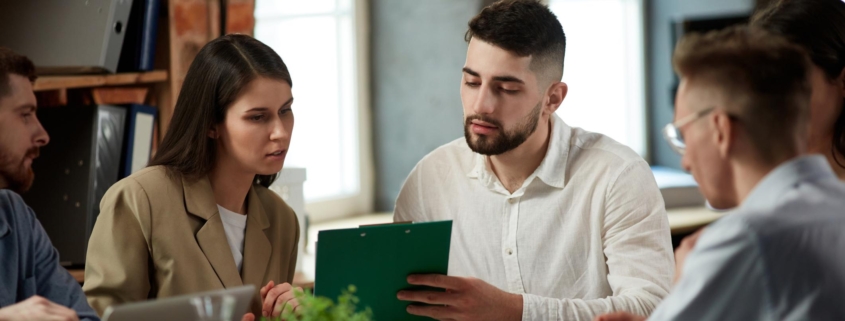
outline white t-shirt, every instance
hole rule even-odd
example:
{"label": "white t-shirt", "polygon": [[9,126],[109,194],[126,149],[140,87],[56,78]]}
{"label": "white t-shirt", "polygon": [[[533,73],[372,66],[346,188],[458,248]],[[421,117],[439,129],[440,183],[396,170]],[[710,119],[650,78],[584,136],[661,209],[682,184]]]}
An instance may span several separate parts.
{"label": "white t-shirt", "polygon": [[241,271],[243,258],[244,240],[245,231],[247,219],[246,215],[233,212],[226,209],[219,205],[217,205],[223,224],[225,233],[237,267],[239,272]]}

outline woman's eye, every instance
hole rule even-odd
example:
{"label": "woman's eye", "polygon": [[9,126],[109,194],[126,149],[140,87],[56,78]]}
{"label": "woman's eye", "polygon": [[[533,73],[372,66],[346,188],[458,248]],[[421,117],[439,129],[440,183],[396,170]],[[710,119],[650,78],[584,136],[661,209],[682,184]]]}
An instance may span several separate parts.
{"label": "woman's eye", "polygon": [[280,116],[281,115],[285,115],[292,111],[291,108],[284,108],[279,111]]}
{"label": "woman's eye", "polygon": [[250,117],[250,120],[256,121],[260,121],[264,119],[264,115],[262,114],[257,114],[259,115],[254,115]]}

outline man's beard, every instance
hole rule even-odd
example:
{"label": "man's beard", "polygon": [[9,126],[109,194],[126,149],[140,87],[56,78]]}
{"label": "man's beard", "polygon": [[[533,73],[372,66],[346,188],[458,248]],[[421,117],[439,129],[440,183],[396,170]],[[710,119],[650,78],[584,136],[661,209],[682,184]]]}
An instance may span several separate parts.
{"label": "man's beard", "polygon": [[[541,108],[541,104],[537,104],[531,112],[518,123],[512,131],[506,131],[500,121],[481,115],[474,115],[465,118],[465,138],[468,145],[474,152],[484,155],[491,156],[503,154],[516,148],[526,141],[530,135],[534,133],[538,125]],[[480,120],[491,124],[497,127],[498,133],[492,136],[482,135],[477,135],[474,141],[470,129],[473,120]]]}
{"label": "man's beard", "polygon": [[25,156],[17,160],[13,159],[6,151],[0,151],[0,175],[7,184],[6,188],[18,193],[23,193],[29,190],[33,183],[34,179],[34,173],[31,167],[24,165],[25,160],[29,158],[33,159],[39,156],[39,148],[33,146],[25,155]]}

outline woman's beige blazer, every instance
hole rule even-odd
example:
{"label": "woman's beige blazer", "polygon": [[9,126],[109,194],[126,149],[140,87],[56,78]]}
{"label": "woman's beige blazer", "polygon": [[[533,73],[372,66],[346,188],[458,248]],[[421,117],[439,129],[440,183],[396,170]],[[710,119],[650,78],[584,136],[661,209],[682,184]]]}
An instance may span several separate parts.
{"label": "woman's beige blazer", "polygon": [[[177,174],[169,175],[163,166],[154,166],[135,173],[112,186],[102,199],[99,214],[89,241],[83,289],[90,305],[101,315],[108,306],[124,303],[252,284],[258,289],[271,280],[278,284],[292,281],[296,264],[299,233],[297,219],[293,210],[273,192],[255,184],[247,195],[248,218],[245,232],[242,271],[238,271],[226,237],[210,183],[208,179],[189,180]],[[261,317],[261,303],[257,289],[250,310]]]}

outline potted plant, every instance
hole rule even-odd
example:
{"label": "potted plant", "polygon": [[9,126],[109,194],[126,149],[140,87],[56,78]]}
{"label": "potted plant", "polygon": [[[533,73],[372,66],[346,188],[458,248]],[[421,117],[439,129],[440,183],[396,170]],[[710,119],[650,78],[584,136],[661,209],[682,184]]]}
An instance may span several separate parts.
{"label": "potted plant", "polygon": [[310,291],[302,291],[296,290],[295,296],[300,306],[295,313],[289,310],[283,311],[281,317],[271,318],[261,318],[262,321],[278,321],[282,320],[291,321],[372,321],[372,311],[368,308],[361,312],[356,312],[359,300],[354,294],[356,290],[355,286],[350,285],[346,291],[345,289],[335,303],[330,298],[314,296]]}

